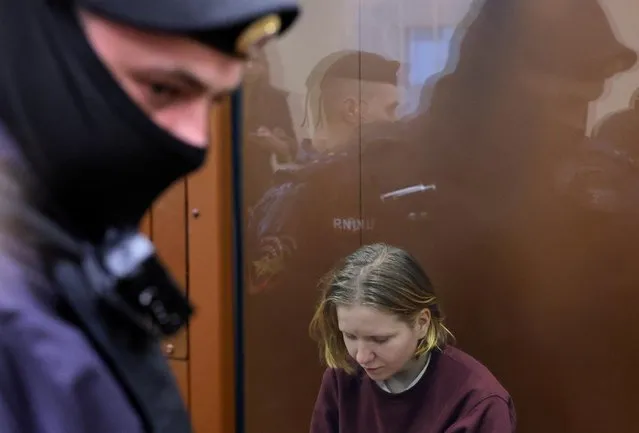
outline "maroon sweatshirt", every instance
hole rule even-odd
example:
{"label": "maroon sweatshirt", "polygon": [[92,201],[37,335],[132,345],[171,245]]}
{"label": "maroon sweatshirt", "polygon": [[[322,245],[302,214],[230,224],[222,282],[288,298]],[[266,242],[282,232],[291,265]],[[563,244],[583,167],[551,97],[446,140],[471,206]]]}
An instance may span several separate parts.
{"label": "maroon sweatshirt", "polygon": [[311,421],[310,433],[515,433],[516,416],[511,397],[487,368],[468,355],[450,346],[443,351],[434,350],[427,370],[417,384],[402,393],[390,394],[383,390],[360,369],[351,376],[340,369],[326,369]]}

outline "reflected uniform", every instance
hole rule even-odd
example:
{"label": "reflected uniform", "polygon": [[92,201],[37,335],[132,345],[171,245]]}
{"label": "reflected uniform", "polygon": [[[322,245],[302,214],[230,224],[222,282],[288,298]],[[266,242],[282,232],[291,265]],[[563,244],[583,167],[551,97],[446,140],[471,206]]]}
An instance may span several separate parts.
{"label": "reflected uniform", "polygon": [[423,169],[423,151],[405,137],[407,125],[400,122],[369,125],[364,128],[361,135],[349,145],[330,153],[316,154],[300,168],[276,172],[276,185],[268,190],[250,213],[246,234],[246,243],[249,256],[247,273],[250,277],[249,290],[255,293],[274,290],[304,277],[313,282],[338,260],[362,244],[381,240],[398,245],[408,244],[409,233],[416,228],[425,226],[437,191],[437,186]]}
{"label": "reflected uniform", "polygon": [[60,1],[28,0],[0,0],[0,135],[0,324],[0,430],[4,433],[132,433],[136,432],[179,433],[191,431],[190,422],[172,374],[158,344],[160,338],[175,333],[188,319],[192,309],[155,255],[152,244],[137,231],[145,210],[170,184],[201,166],[207,151],[189,146],[153,124],[125,94],[89,46],[76,14],[76,5],[112,19],[155,30],[178,30],[231,55],[244,55],[254,38],[281,31],[290,25],[297,13],[295,2],[282,0],[228,2],[95,0]]}

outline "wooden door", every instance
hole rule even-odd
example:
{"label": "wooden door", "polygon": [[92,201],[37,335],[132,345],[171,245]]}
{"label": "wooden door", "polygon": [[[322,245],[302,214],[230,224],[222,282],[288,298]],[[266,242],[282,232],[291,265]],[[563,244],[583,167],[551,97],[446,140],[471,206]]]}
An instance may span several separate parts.
{"label": "wooden door", "polygon": [[[142,231],[150,236],[156,247],[158,254],[180,286],[187,290],[187,258],[186,243],[187,239],[186,208],[186,181],[179,181],[156,201],[145,217],[142,223]],[[168,358],[181,390],[184,398],[188,405],[190,395],[189,391],[188,340],[188,329],[184,329],[176,335],[162,342],[165,353]]]}
{"label": "wooden door", "polygon": [[198,173],[187,179],[176,183],[153,205],[142,222],[142,230],[152,238],[160,256],[180,285],[185,288],[190,299],[196,308],[196,313],[188,328],[162,343],[183,396],[189,408],[195,431],[201,433],[234,432],[234,373],[233,289],[232,232],[230,228],[233,222],[231,170],[230,101],[226,101],[212,112],[213,134],[210,154],[205,165]]}

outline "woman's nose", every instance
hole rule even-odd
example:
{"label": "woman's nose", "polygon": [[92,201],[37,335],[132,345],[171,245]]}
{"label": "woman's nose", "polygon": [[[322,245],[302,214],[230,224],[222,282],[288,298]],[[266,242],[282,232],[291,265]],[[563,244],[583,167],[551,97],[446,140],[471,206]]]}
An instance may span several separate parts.
{"label": "woman's nose", "polygon": [[370,364],[374,359],[374,353],[364,345],[360,345],[357,350],[356,356],[355,358],[358,363],[359,364],[364,366]]}

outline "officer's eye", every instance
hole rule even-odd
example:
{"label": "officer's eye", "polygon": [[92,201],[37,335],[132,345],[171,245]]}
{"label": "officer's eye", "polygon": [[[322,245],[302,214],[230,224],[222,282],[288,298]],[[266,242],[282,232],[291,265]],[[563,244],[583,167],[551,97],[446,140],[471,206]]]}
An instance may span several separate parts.
{"label": "officer's eye", "polygon": [[178,91],[175,87],[161,83],[151,83],[150,85],[151,91],[155,94],[159,96],[161,95],[174,94],[178,92]]}
{"label": "officer's eye", "polygon": [[177,86],[159,82],[151,82],[147,84],[149,103],[156,108],[160,108],[187,96],[187,93],[181,88]]}

